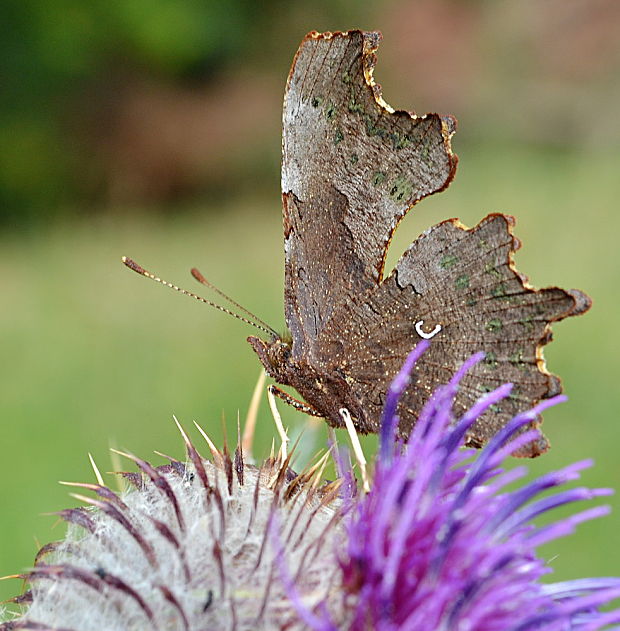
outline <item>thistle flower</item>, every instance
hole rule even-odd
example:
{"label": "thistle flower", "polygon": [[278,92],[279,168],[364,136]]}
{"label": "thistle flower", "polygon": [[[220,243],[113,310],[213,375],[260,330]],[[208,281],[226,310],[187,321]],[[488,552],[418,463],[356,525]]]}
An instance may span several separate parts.
{"label": "thistle flower", "polygon": [[[607,507],[592,508],[547,526],[534,526],[531,519],[557,506],[609,494],[608,489],[560,488],[591,463],[583,461],[507,492],[506,486],[524,475],[523,467],[506,473],[499,467],[505,457],[536,437],[536,432],[522,430],[541,409],[558,401],[557,397],[516,418],[479,453],[461,448],[467,429],[487,408],[510,394],[509,384],[487,395],[459,419],[453,419],[452,404],[461,376],[481,357],[475,356],[430,399],[406,445],[396,440],[398,398],[407,383],[409,370],[426,345],[419,344],[388,392],[379,450],[368,494],[358,489],[346,459],[333,444],[331,451],[340,476],[336,482],[320,482],[327,455],[297,476],[283,450],[258,467],[249,464],[239,446],[233,455],[210,444],[212,460],[205,460],[183,432],[189,460],[156,467],[131,455],[141,473],[122,474],[134,489],[120,495],[105,486],[97,471],[98,483],[76,485],[94,492],[98,499],[75,496],[91,506],[60,512],[70,525],[65,540],[42,548],[31,571],[19,576],[29,582],[29,591],[14,600],[22,605],[22,615],[0,626],[0,630],[27,629],[76,631],[128,629],[202,630],[237,629],[393,630],[526,631],[537,629],[593,631],[620,624],[620,610],[601,613],[599,608],[620,597],[620,578],[602,578],[543,584],[540,578],[550,570],[536,552],[539,545],[570,533],[579,522],[606,514]],[[558,489],[554,495],[537,496],[548,489]]]}

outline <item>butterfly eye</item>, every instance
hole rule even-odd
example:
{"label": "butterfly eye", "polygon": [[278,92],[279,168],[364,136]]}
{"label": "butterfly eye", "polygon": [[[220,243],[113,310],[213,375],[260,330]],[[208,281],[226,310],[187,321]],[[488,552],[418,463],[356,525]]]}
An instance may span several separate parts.
{"label": "butterfly eye", "polygon": [[286,360],[290,357],[291,349],[291,345],[285,342],[279,341],[278,346],[278,354],[283,358]]}
{"label": "butterfly eye", "polygon": [[421,328],[425,321],[421,320],[415,323],[415,329],[419,336],[424,339],[430,339],[434,337],[438,333],[442,330],[442,326],[438,323],[430,332],[426,332]]}

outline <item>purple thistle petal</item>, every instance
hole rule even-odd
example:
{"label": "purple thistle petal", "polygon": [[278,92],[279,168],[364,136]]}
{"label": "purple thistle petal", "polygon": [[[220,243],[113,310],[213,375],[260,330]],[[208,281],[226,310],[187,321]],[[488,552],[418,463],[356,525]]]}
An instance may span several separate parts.
{"label": "purple thistle petal", "polygon": [[446,448],[450,451],[454,449],[461,444],[467,431],[491,406],[496,404],[508,396],[513,388],[513,384],[507,383],[481,397],[470,409],[466,411],[446,440]]}
{"label": "purple thistle petal", "polygon": [[426,340],[422,340],[410,352],[397,376],[393,379],[387,392],[386,402],[381,422],[380,441],[380,446],[381,460],[385,460],[389,458],[389,453],[395,438],[396,431],[398,424],[398,417],[396,413],[398,402],[402,394],[410,382],[410,374],[415,363],[429,347],[430,343]]}
{"label": "purple thistle petal", "polygon": [[[555,610],[546,612],[538,616],[532,617],[525,623],[515,627],[515,631],[526,631],[530,629],[547,629],[547,623],[555,619],[564,620],[569,620],[580,612],[589,611],[606,604],[620,597],[620,588],[613,588],[560,603]],[[583,631],[594,631],[602,628],[610,623],[620,622],[620,609],[604,614],[595,613],[584,623],[561,628],[576,629]]]}
{"label": "purple thistle petal", "polygon": [[620,578],[616,577],[601,577],[597,578],[577,579],[541,586],[542,591],[553,596],[557,599],[566,598],[571,598],[577,595],[590,592],[611,589],[620,589]]}
{"label": "purple thistle petal", "polygon": [[[491,456],[487,468],[492,469],[500,464],[507,458],[515,454],[524,446],[539,439],[541,435],[539,429],[533,429],[522,432],[515,437],[510,439]],[[527,425],[532,421],[528,419],[522,419],[517,430]]]}
{"label": "purple thistle petal", "polygon": [[486,486],[490,494],[494,494],[499,493],[500,490],[506,486],[526,476],[528,471],[527,467],[523,466],[518,466],[513,469],[503,472],[497,475],[493,482],[489,482]]}
{"label": "purple thistle petal", "polygon": [[533,546],[539,546],[544,544],[551,540],[555,540],[573,533],[577,524],[607,515],[612,511],[608,505],[603,505],[582,511],[571,516],[540,529],[529,537],[529,543]]}
{"label": "purple thistle petal", "polygon": [[[616,610],[615,611],[599,614],[600,613],[595,613],[588,625],[584,622],[579,628],[579,631],[597,631],[600,629],[606,628],[608,624],[620,624],[620,610]],[[618,595],[608,594],[603,602],[608,602],[613,598],[618,598]],[[619,627],[613,627],[614,630],[618,631]]]}
{"label": "purple thistle petal", "polygon": [[579,478],[579,470],[591,467],[591,460],[576,463],[556,472],[552,472],[539,477],[532,482],[510,494],[510,502],[507,502],[502,510],[498,510],[488,525],[489,529],[496,529],[506,519],[513,516],[517,509],[544,490],[558,486]]}
{"label": "purple thistle petal", "polygon": [[592,499],[601,495],[594,490],[587,489],[582,487],[558,493],[550,497],[539,500],[520,510],[515,512],[510,518],[505,520],[501,525],[497,523],[496,535],[501,537],[506,536],[511,532],[515,530],[523,524],[531,521],[536,517],[553,509],[563,505],[580,501]]}
{"label": "purple thistle petal", "polygon": [[327,441],[331,452],[335,467],[337,476],[342,482],[340,490],[340,496],[347,502],[356,496],[357,492],[357,488],[348,449],[343,446],[341,447],[330,440]]}
{"label": "purple thistle petal", "polygon": [[[513,388],[512,384],[504,384],[495,390],[481,397],[461,418],[453,429],[449,432],[444,440],[443,444],[446,454],[452,454],[457,447],[461,445],[467,432],[480,416],[486,412],[490,407],[508,396]],[[444,474],[448,460],[445,459],[442,467],[438,467],[435,471],[434,478],[437,483]]]}
{"label": "purple thistle petal", "polygon": [[463,488],[461,501],[463,501],[468,492],[479,482],[481,477],[490,467],[494,467],[497,463],[493,460],[493,456],[499,451],[501,454],[500,460],[503,460],[503,454],[500,450],[502,445],[506,442],[523,426],[535,419],[537,415],[547,408],[567,400],[563,394],[544,401],[543,401],[529,411],[518,415],[514,418],[492,438],[482,451],[469,472],[469,479]]}

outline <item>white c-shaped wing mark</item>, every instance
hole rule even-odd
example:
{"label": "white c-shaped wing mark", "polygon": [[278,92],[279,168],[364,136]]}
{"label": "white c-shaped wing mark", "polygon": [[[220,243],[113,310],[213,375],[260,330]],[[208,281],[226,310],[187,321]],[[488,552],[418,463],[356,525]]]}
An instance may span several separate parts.
{"label": "white c-shaped wing mark", "polygon": [[420,337],[427,340],[432,338],[442,330],[442,326],[439,324],[435,325],[435,326],[431,332],[427,333],[421,328],[425,321],[421,320],[415,323],[415,329]]}

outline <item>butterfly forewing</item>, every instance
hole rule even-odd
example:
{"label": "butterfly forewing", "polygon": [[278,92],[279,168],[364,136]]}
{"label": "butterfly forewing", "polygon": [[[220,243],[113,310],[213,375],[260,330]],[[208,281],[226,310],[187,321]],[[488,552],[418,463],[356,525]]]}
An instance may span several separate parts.
{"label": "butterfly forewing", "polygon": [[383,101],[371,75],[380,34],[353,31],[346,33],[311,34],[304,39],[298,51],[288,80],[284,104],[282,181],[286,269],[285,294],[287,323],[296,342],[293,352],[298,357],[312,351],[313,342],[338,305],[349,296],[377,284],[381,276],[388,243],[399,220],[416,201],[447,186],[453,176],[457,160],[450,150],[450,138],[454,130],[454,119],[430,114],[420,118],[407,112],[393,112]]}

